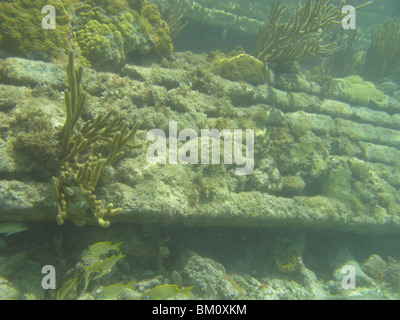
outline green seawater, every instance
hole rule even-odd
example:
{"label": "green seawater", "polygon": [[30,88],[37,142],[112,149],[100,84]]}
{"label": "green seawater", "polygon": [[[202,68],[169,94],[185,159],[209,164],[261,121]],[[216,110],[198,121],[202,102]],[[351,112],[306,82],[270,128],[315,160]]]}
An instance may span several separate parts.
{"label": "green seawater", "polygon": [[400,300],[400,6],[398,0],[351,0],[344,2],[337,0],[195,0],[80,0],[60,1],[12,0],[0,2],[0,300],[149,300],[149,291],[154,299],[185,300],[255,300],[263,306],[263,300]]}

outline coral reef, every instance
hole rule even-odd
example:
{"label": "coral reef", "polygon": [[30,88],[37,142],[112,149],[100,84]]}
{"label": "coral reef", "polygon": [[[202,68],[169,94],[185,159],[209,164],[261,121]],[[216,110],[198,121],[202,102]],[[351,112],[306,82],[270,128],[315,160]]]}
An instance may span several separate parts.
{"label": "coral reef", "polygon": [[[33,9],[31,0],[1,2],[0,51],[0,222],[6,237],[0,239],[0,299],[78,299],[83,300],[128,299],[256,299],[400,299],[400,267],[398,250],[400,223],[400,86],[389,73],[397,67],[396,54],[387,56],[379,50],[397,51],[398,22],[390,20],[387,25],[374,30],[368,60],[376,54],[382,74],[363,74],[362,67],[368,46],[366,33],[373,29],[358,18],[357,33],[331,31],[341,17],[342,1],[287,0],[291,13],[277,1],[215,0],[111,0],[53,1],[70,43],[64,43],[55,31],[47,41],[33,29],[27,36],[36,37],[38,46],[33,48],[18,35],[26,33],[25,26],[6,35],[4,28],[19,20],[15,10],[31,25],[32,20],[25,15]],[[57,269],[57,290],[44,290],[38,283],[38,267],[49,263]],[[185,27],[184,18],[191,21],[176,43],[178,49],[187,42],[198,43],[202,53],[173,52],[172,40]],[[272,7],[271,16],[260,33],[257,58],[245,53],[253,45],[264,13]],[[345,290],[343,267],[355,268],[357,285],[355,289]],[[374,23],[375,7],[395,4],[394,0],[376,0],[367,15]],[[202,42],[195,35],[204,24],[209,27],[201,31],[214,51],[206,53]],[[159,144],[166,148],[151,154],[155,145],[150,134],[156,127]],[[323,59],[298,59],[324,51],[335,53]],[[242,34],[247,34],[244,45],[231,51]],[[238,175],[238,169],[251,166],[251,175]],[[207,134],[211,129],[220,136],[209,138]],[[134,145],[133,136],[144,142],[140,146]],[[175,149],[180,156],[179,161],[173,162]],[[69,52],[66,74],[64,53]],[[148,160],[155,155],[159,158],[158,164]],[[325,62],[318,72],[313,73],[321,61]],[[138,119],[145,119],[140,131]],[[228,135],[234,131],[232,146]],[[58,41],[58,50],[50,48]]]}
{"label": "coral reef", "polygon": [[[89,101],[77,121],[63,148],[62,159],[57,159],[57,170],[43,174],[43,160],[37,161],[47,153],[49,160],[61,150],[61,143],[36,154],[34,159],[27,150],[45,150],[47,145],[36,142],[28,136],[37,132],[29,125],[37,126],[42,118],[46,121],[41,125],[44,130],[61,127],[65,121],[59,83],[65,74],[52,64],[12,58],[5,60],[3,66],[7,83],[0,87],[7,92],[2,114],[3,139],[0,150],[1,162],[0,170],[7,179],[0,181],[0,190],[5,193],[0,202],[3,217],[17,216],[23,220],[36,207],[37,217],[49,217],[54,212],[44,182],[51,173],[65,185],[58,203],[66,199],[68,211],[77,213],[76,221],[80,223],[79,214],[84,216],[90,207],[97,214],[87,189],[81,191],[78,180],[105,202],[124,208],[124,214],[113,217],[112,221],[151,221],[211,225],[272,226],[277,225],[319,227],[352,230],[397,230],[400,176],[396,167],[399,158],[397,125],[400,106],[396,94],[398,87],[392,84],[377,87],[357,76],[333,79],[322,87],[305,76],[291,72],[276,74],[265,83],[254,86],[244,81],[231,81],[208,71],[214,61],[239,57],[242,51],[237,50],[228,56],[218,51],[210,54],[174,53],[166,67],[126,65],[121,76],[87,69],[81,83]],[[255,128],[254,172],[245,178],[235,175],[235,165],[148,165],[144,144],[141,150],[133,150],[111,167],[105,164],[108,154],[112,158],[108,143],[116,132],[110,124],[121,125],[109,112],[117,112],[126,119],[145,119],[144,130],[156,128],[169,132],[169,119],[177,119],[180,128],[190,128],[200,133],[202,128],[233,129]],[[21,79],[37,87],[33,89],[20,87]],[[97,141],[99,130],[109,136]],[[146,140],[145,131],[138,131],[140,140]],[[49,143],[62,137],[47,135]],[[30,180],[19,180],[28,175]],[[179,141],[178,148],[185,144]]]}
{"label": "coral reef", "polygon": [[167,23],[161,19],[161,15],[156,5],[151,3],[143,2],[141,10],[136,18],[139,20],[139,30],[143,32],[149,36],[153,41],[155,46],[155,50],[156,54],[163,56],[169,56],[173,51],[173,46],[170,34],[170,30]]}
{"label": "coral reef", "polygon": [[[122,67],[128,55],[145,55],[152,53],[158,56],[168,56],[174,51],[169,27],[167,23],[161,19],[161,15],[155,5],[144,1],[137,10],[131,9],[129,1],[102,1],[88,0],[84,2],[52,0],[48,2],[25,0],[21,1],[1,2],[0,7],[1,11],[0,44],[9,54],[43,60],[58,59],[74,48],[81,55],[80,60],[82,64],[89,65],[99,68],[114,70]],[[41,24],[43,16],[39,13],[44,5],[50,5],[55,6],[57,29],[44,30]],[[172,26],[179,30],[179,18],[178,21],[172,21]]]}
{"label": "coral reef", "polygon": [[91,20],[80,29],[80,30],[76,32],[76,37],[83,56],[90,60],[96,67],[104,67],[108,64],[111,63],[116,66],[121,66],[125,60],[124,50],[121,50],[124,44],[124,40],[122,34],[117,29],[114,24],[101,23],[96,20]]}
{"label": "coral reef", "polygon": [[[167,23],[161,19],[161,15],[156,6],[145,1],[142,2],[140,6],[134,6],[135,10],[130,7],[128,2],[123,1],[116,4],[110,2],[108,6],[103,7],[84,5],[77,8],[77,16],[74,22],[76,30],[76,38],[82,52],[83,57],[90,61],[93,66],[97,68],[114,69],[120,68],[125,63],[128,56],[133,55],[146,55],[152,52],[159,56],[168,56],[173,52],[173,47],[169,28]],[[92,4],[95,5],[96,1]]]}

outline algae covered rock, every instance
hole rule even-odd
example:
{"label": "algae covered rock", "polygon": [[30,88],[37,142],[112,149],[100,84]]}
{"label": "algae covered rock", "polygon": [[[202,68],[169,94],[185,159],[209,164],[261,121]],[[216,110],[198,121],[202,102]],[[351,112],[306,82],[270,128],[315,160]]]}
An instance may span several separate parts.
{"label": "algae covered rock", "polygon": [[351,185],[352,173],[344,158],[335,157],[330,160],[328,169],[326,172],[326,174],[323,185],[323,194],[328,197],[340,200],[348,199],[350,197],[352,190]]}
{"label": "algae covered rock", "polygon": [[[45,60],[58,56],[59,54],[68,52],[72,47],[72,23],[73,1],[52,0],[48,1],[42,0],[27,0],[23,1],[0,1],[0,47],[4,49],[11,54],[19,56]],[[55,29],[43,29],[42,24],[42,20],[45,16],[42,12],[42,8],[46,5],[50,5],[54,7],[56,15],[56,22],[57,24]]]}
{"label": "algae covered rock", "polygon": [[388,267],[387,263],[378,255],[376,254],[372,254],[361,266],[362,269],[367,275],[376,280],[383,280],[384,278],[384,273]]}
{"label": "algae covered rock", "polygon": [[369,276],[375,280],[387,284],[396,291],[399,292],[400,290],[400,263],[396,261],[396,260],[389,256],[386,263],[378,254],[372,254],[361,266],[363,271]]}
{"label": "algae covered rock", "polygon": [[277,75],[275,81],[275,85],[278,89],[288,91],[304,92],[316,94],[320,93],[321,89],[320,85],[314,82],[309,81],[302,76],[295,73],[286,73]]}
{"label": "algae covered rock", "polygon": [[[110,69],[123,66],[128,54],[146,55],[150,53],[160,56],[168,56],[173,52],[173,46],[169,26],[162,18],[157,6],[146,1],[140,1],[140,8],[127,1],[109,1],[87,0],[81,2],[56,0],[44,1],[25,0],[27,1],[1,1],[0,6],[0,46],[8,54],[21,57],[43,60],[48,60],[61,57],[74,48],[82,55],[81,62],[97,67],[105,67]],[[47,5],[54,7],[56,28],[52,29],[43,29],[41,20],[46,16],[42,12],[42,8]]]}
{"label": "algae covered rock", "polygon": [[164,56],[168,56],[172,53],[173,49],[172,40],[170,34],[170,30],[168,24],[162,20],[161,15],[156,5],[152,3],[148,3],[147,1],[141,1],[142,3],[141,9],[138,13],[140,14],[135,18],[139,20],[139,30],[147,35],[153,42],[155,47],[155,51],[157,55]]}
{"label": "algae covered rock", "polygon": [[[212,1],[206,0],[198,0],[196,1],[182,1],[186,8],[185,17],[189,20],[191,24],[194,23],[211,26],[217,30],[220,28],[227,28],[230,33],[242,33],[246,35],[256,35],[259,30],[260,24],[265,18],[265,12],[268,12],[272,4],[268,2],[256,1],[250,3],[246,0],[225,1],[225,0]],[[175,2],[172,0],[153,0],[157,5],[165,7],[167,12],[173,8]]]}
{"label": "algae covered rock", "polygon": [[335,157],[330,158],[327,168],[323,177],[322,191],[323,195],[329,198],[337,200],[349,206],[356,215],[361,214],[365,216],[373,216],[375,220],[383,224],[388,223],[388,213],[395,212],[399,202],[399,198],[396,189],[381,177],[379,172],[364,161],[345,157]]}
{"label": "algae covered rock", "polygon": [[202,296],[208,297],[208,299],[216,299],[220,298],[217,290],[222,277],[226,271],[223,265],[209,258],[204,258],[197,255],[193,255],[187,262],[184,268],[184,276],[188,279],[187,283],[194,286],[193,292],[198,294]]}
{"label": "algae covered rock", "polygon": [[[347,248],[343,247],[343,248],[338,249],[336,253],[337,255],[335,258],[337,259],[335,263],[337,267],[335,269],[332,274],[336,281],[342,281],[344,275],[343,268],[349,266],[353,267],[357,276],[356,283],[356,287],[367,287],[369,286],[376,287],[376,284],[372,278],[367,274],[363,270],[362,265],[355,259]],[[340,286],[340,290],[344,290]]]}
{"label": "algae covered rock", "polygon": [[349,104],[334,100],[326,99],[325,98],[321,104],[320,103],[320,107],[319,112],[324,113],[334,116],[334,117],[349,118],[353,116],[353,110]]}
{"label": "algae covered rock", "polygon": [[223,58],[215,62],[210,68],[213,73],[218,74],[222,77],[234,81],[244,81],[256,85],[265,83],[267,81],[268,69],[265,63],[247,54],[241,54],[232,58]]}
{"label": "algae covered rock", "polygon": [[62,67],[58,65],[41,61],[34,61],[15,57],[11,57],[4,60],[3,67],[1,71],[1,77],[4,82],[19,85],[26,85],[35,86],[40,84],[44,84],[54,88],[61,89],[64,87],[65,79],[64,71]]}
{"label": "algae covered rock", "polygon": [[296,175],[294,176],[290,176],[282,177],[282,191],[283,191],[285,195],[292,195],[301,194],[306,185],[301,176],[300,175]]}
{"label": "algae covered rock", "polygon": [[391,287],[398,292],[400,292],[400,262],[397,261],[391,257],[388,257],[388,268],[386,272],[386,278]]}
{"label": "algae covered rock", "polygon": [[119,67],[124,62],[125,58],[123,47],[124,40],[121,34],[113,24],[109,24],[101,23],[96,20],[90,20],[83,28],[76,33],[77,39],[82,51],[82,54],[97,66],[103,66],[110,63]]}
{"label": "algae covered rock", "polygon": [[[244,82],[235,82],[212,74],[207,69],[210,64],[206,54],[198,55],[187,53],[171,55],[171,69],[156,66],[125,66],[123,75],[97,72],[85,67],[82,86],[88,93],[88,110],[82,113],[82,120],[89,121],[111,110],[128,119],[144,119],[143,129],[138,132],[140,140],[144,142],[141,150],[127,150],[126,157],[116,162],[102,173],[96,196],[123,209],[123,214],[113,217],[111,221],[132,221],[136,223],[158,222],[172,224],[245,226],[270,227],[276,226],[313,227],[352,230],[398,230],[400,219],[398,215],[400,175],[397,169],[400,135],[389,119],[394,114],[364,106],[356,107],[347,102],[313,95],[303,78],[297,78],[299,86],[289,87],[292,75],[277,77],[285,86],[280,90],[273,88],[270,83],[255,87]],[[0,184],[1,219],[53,219],[55,212],[50,185],[44,177],[56,174],[43,160],[54,158],[50,142],[60,137],[37,132],[37,128],[49,130],[56,133],[65,120],[62,95],[58,90],[66,74],[54,65],[11,58],[4,60],[4,70],[9,70],[5,83],[0,86],[0,116],[2,135],[0,142],[0,172],[5,178]],[[190,128],[200,134],[202,128],[255,129],[255,152],[254,171],[248,177],[236,177],[233,165],[149,165],[146,156],[146,131],[156,127],[168,133],[170,119],[178,121],[179,129]],[[76,159],[83,162],[94,154],[108,154],[107,144],[94,145]],[[88,212],[82,197],[77,196],[76,200],[70,202],[70,209],[79,213],[81,208]],[[247,56],[240,52],[230,55],[218,55],[213,60],[235,61]],[[355,76],[350,83],[368,87],[368,83]],[[16,87],[26,81],[38,88]],[[13,153],[23,153],[27,161],[20,165],[22,157]],[[78,185],[67,190],[79,194]],[[187,61],[183,68],[177,65],[177,61]],[[82,123],[80,119],[76,128],[80,128]]]}
{"label": "algae covered rock", "polygon": [[302,253],[304,249],[304,237],[301,235],[297,235],[290,237],[280,237],[275,240],[274,245],[274,252],[275,262],[277,267],[281,272],[288,273],[295,271],[299,266],[302,262]]}
{"label": "algae covered rock", "polygon": [[372,82],[364,81],[360,76],[351,76],[341,79],[335,78],[323,88],[326,98],[332,98],[341,101],[347,102],[354,106],[360,105],[361,106],[368,106],[370,105],[378,109],[384,109],[388,107],[389,103],[389,98],[382,91],[378,90]]}
{"label": "algae covered rock", "polygon": [[[144,56],[152,53],[158,56],[169,56],[173,51],[173,46],[168,24],[162,20],[161,15],[156,5],[141,0],[141,6],[131,5],[125,1],[114,3],[110,1],[101,2],[94,0],[88,0],[87,3],[77,8],[77,15],[73,23],[80,28],[76,33],[76,38],[84,58],[94,67],[112,69],[120,68],[126,61],[128,56]],[[95,4],[100,6],[93,6]]]}

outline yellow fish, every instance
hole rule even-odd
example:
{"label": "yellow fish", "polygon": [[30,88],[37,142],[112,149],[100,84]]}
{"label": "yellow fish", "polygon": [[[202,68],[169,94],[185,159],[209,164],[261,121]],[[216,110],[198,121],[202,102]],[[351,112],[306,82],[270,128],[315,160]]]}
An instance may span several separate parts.
{"label": "yellow fish", "polygon": [[88,286],[91,279],[91,275],[93,270],[93,266],[89,266],[91,265],[87,266],[86,265],[83,276],[80,281],[78,287],[77,291],[79,296],[86,292]]}
{"label": "yellow fish", "polygon": [[97,258],[102,255],[107,253],[112,250],[119,251],[120,251],[120,246],[123,242],[118,243],[114,245],[110,242],[98,242],[88,247],[90,248],[84,250],[82,254],[82,258],[85,259],[93,259]]}
{"label": "yellow fish", "polygon": [[20,232],[27,230],[28,228],[27,226],[19,222],[0,222],[0,233],[5,233],[6,235],[4,236],[7,236]]}
{"label": "yellow fish", "polygon": [[165,300],[176,297],[179,294],[183,294],[189,297],[189,293],[190,293],[194,286],[192,286],[180,289],[177,285],[161,285],[151,289],[142,295],[142,300]]}
{"label": "yellow fish", "polygon": [[97,277],[92,278],[95,280],[110,272],[112,268],[116,263],[119,260],[125,257],[122,253],[121,251],[118,255],[119,256],[114,255],[104,260],[101,260],[93,267],[93,271],[98,273]]}
{"label": "yellow fish", "polygon": [[102,299],[109,299],[115,297],[119,294],[124,290],[128,288],[132,288],[132,283],[135,281],[133,280],[127,284],[125,285],[121,283],[114,284],[106,287],[102,289],[100,293],[97,296],[97,298]]}
{"label": "yellow fish", "polygon": [[78,279],[79,278],[75,277],[71,279],[70,279],[64,283],[62,287],[57,291],[56,295],[56,299],[59,300],[64,300],[64,299],[67,294],[73,287],[78,280]]}
{"label": "yellow fish", "polygon": [[224,29],[221,34],[221,39],[224,40],[226,39],[228,33],[228,29]]}

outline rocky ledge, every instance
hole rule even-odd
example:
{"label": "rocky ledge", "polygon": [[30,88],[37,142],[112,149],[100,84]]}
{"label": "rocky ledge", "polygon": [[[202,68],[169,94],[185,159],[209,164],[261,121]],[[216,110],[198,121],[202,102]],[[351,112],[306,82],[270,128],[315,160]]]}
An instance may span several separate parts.
{"label": "rocky ledge", "polygon": [[[400,185],[400,88],[394,83],[384,83],[378,87],[356,76],[333,80],[320,85],[296,74],[269,75],[267,83],[256,86],[242,81],[230,81],[210,72],[211,63],[206,54],[175,53],[171,61],[164,61],[162,65],[140,66],[126,65],[119,74],[97,72],[91,69],[84,70],[83,88],[88,94],[87,110],[81,115],[84,120],[93,119],[96,115],[111,111],[133,123],[139,120],[144,123],[135,137],[141,148],[128,150],[124,157],[105,170],[96,189],[97,198],[122,208],[123,212],[109,220],[147,223],[273,227],[278,226],[326,228],[362,232],[396,232],[400,229],[399,200],[398,189]],[[0,221],[31,220],[55,220],[56,213],[50,180],[58,171],[53,161],[59,131],[65,120],[64,99],[65,66],[16,58],[9,58],[0,62]],[[201,129],[254,129],[254,168],[251,174],[243,176],[236,175],[236,164],[150,164],[145,155],[152,142],[145,140],[150,129],[159,128],[168,134],[171,121],[176,121],[179,130],[191,128],[200,135]]]}

